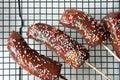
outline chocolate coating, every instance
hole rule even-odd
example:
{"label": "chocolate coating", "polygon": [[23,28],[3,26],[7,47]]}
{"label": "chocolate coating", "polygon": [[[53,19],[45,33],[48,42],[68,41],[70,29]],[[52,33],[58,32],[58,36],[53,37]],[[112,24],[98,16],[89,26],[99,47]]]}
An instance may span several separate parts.
{"label": "chocolate coating", "polygon": [[11,54],[10,54],[15,61],[27,71],[31,74],[43,79],[44,80],[54,80],[52,79],[58,80],[58,78],[60,75],[61,68],[62,64],[58,63],[60,62],[54,61],[46,56],[40,54],[35,50],[30,48],[22,37],[21,35],[16,32],[13,31],[10,35],[8,39],[8,45],[7,43],[8,50],[9,50]]}
{"label": "chocolate coating", "polygon": [[113,47],[116,52],[117,55],[120,59],[120,12],[112,12],[114,13],[109,13],[108,15],[104,17],[102,21],[103,21],[105,27],[109,30],[110,34],[110,38],[109,39],[112,44]]}
{"label": "chocolate coating", "polygon": [[86,60],[89,58],[89,54],[85,47],[80,44],[79,44],[74,40],[72,39],[66,34],[60,30],[56,28],[46,24],[41,23],[37,23],[32,25],[28,28],[27,36],[31,38],[38,41],[42,41],[45,45],[46,46],[49,48],[62,58],[65,62],[69,64],[73,67],[75,68],[79,68],[84,62]]}
{"label": "chocolate coating", "polygon": [[94,47],[102,43],[102,41],[103,41],[108,38],[106,37],[109,36],[108,32],[106,31],[102,25],[98,23],[98,21],[87,14],[81,11],[76,10],[72,9],[64,11],[60,20],[60,24],[62,24],[64,26],[68,28],[71,28],[77,30],[83,37],[87,43],[90,47]]}

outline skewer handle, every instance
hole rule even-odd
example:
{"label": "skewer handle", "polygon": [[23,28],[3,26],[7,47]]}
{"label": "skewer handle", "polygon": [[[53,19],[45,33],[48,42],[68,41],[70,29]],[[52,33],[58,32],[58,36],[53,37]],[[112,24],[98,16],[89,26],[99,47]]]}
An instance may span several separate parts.
{"label": "skewer handle", "polygon": [[108,80],[113,80],[110,78],[98,69],[91,64],[89,62],[85,61],[86,64],[95,70],[104,77]]}
{"label": "skewer handle", "polygon": [[103,42],[102,45],[105,49],[107,49],[109,53],[113,56],[114,56],[114,58],[120,62],[120,59],[114,54],[116,53],[113,53]]}

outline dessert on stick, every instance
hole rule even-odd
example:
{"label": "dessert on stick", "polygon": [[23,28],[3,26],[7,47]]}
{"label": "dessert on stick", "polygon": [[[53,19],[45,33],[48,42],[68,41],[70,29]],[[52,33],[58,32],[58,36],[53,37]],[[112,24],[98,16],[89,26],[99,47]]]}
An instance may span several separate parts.
{"label": "dessert on stick", "polygon": [[104,74],[99,70],[94,67],[94,66],[87,62],[88,57],[89,59],[89,54],[87,49],[82,45],[80,44],[76,41],[68,36],[67,34],[60,30],[56,28],[46,24],[41,23],[37,23],[32,25],[28,28],[27,36],[30,38],[34,39],[34,40],[42,42],[43,44],[58,55],[67,63],[72,67],[77,69],[81,67],[83,64],[84,63],[85,63],[94,69],[99,73],[105,77],[107,79],[112,80]]}
{"label": "dessert on stick", "polygon": [[120,12],[112,12],[114,13],[109,13],[108,15],[104,17],[102,21],[104,25],[108,30],[110,32],[110,36],[109,39],[115,51],[117,56],[120,58]]}
{"label": "dessert on stick", "polygon": [[[46,56],[40,54],[35,50],[30,48],[20,34],[14,31],[10,34],[10,35],[8,39],[8,43],[7,46],[11,56],[14,60],[16,62],[28,72],[31,74],[40,78],[42,78],[42,80],[59,80],[59,76],[60,77],[64,78],[63,77],[60,73],[62,65],[63,64],[58,63],[60,62],[54,61]],[[64,80],[66,80],[65,77]]]}
{"label": "dessert on stick", "polygon": [[108,30],[99,23],[98,22],[95,18],[93,18],[84,12],[72,9],[64,11],[62,15],[60,20],[60,24],[61,24],[66,27],[69,28],[77,30],[83,37],[88,45],[91,47],[94,47],[100,44],[102,44],[102,46],[108,50],[111,54],[112,55],[119,61],[120,61],[120,59],[107,47],[104,43],[104,41],[108,38],[110,34]]}

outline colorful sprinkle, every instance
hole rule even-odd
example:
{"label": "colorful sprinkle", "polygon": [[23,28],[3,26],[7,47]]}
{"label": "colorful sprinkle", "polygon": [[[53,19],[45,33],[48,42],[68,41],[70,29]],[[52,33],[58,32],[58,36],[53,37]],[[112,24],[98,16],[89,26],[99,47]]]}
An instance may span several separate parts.
{"label": "colorful sprinkle", "polygon": [[38,35],[37,31],[35,34],[34,32],[34,36],[37,37]]}
{"label": "colorful sprinkle", "polygon": [[116,26],[118,26],[119,29],[120,27],[120,23]]}
{"label": "colorful sprinkle", "polygon": [[16,39],[13,39],[14,42],[16,42]]}
{"label": "colorful sprinkle", "polygon": [[83,25],[82,27],[85,28],[87,27]]}
{"label": "colorful sprinkle", "polygon": [[20,44],[20,42],[17,43]]}
{"label": "colorful sprinkle", "polygon": [[23,49],[24,48],[20,48],[21,52]]}
{"label": "colorful sprinkle", "polygon": [[94,20],[95,24],[97,21],[95,18]]}
{"label": "colorful sprinkle", "polygon": [[82,24],[81,23],[81,20],[78,20],[78,25]]}
{"label": "colorful sprinkle", "polygon": [[72,26],[75,26],[75,24],[76,23],[72,22]]}
{"label": "colorful sprinkle", "polygon": [[84,17],[84,20],[88,21],[88,18],[86,17]]}
{"label": "colorful sprinkle", "polygon": [[118,19],[118,23],[120,23],[120,19]]}

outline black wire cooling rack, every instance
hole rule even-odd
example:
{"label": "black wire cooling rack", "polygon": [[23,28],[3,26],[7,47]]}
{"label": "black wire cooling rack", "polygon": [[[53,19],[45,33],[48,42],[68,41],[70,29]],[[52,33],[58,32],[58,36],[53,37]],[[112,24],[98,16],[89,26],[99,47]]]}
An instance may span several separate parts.
{"label": "black wire cooling rack", "polygon": [[[35,49],[40,53],[49,56],[49,57],[62,63],[63,65],[61,73],[63,75],[65,75],[68,80],[105,80],[105,78],[100,75],[95,71],[85,64],[79,69],[73,69],[68,65],[59,57],[50,50],[43,45],[39,43],[27,38],[26,33],[28,26],[34,23],[40,22],[50,24],[48,25],[53,25],[64,31],[79,42],[80,43],[84,45],[90,50],[90,54],[91,56],[89,60],[88,61],[98,68],[107,75],[113,79],[111,80],[120,80],[120,63],[115,60],[113,56],[111,56],[107,50],[106,50],[100,45],[94,48],[90,49],[89,48],[82,37],[74,30],[66,28],[59,24],[59,22],[62,12],[67,9],[75,9],[87,12],[88,13],[99,20],[100,20],[106,15],[110,12],[120,11],[120,1],[118,0],[77,0],[50,0],[21,0],[20,3],[21,8],[21,12],[24,22],[24,23],[23,27],[21,31],[23,36],[30,46],[30,47]],[[18,66],[13,60],[10,56],[6,45],[9,34],[14,30],[19,32],[20,30],[21,25],[22,27],[20,16],[19,18],[19,13],[18,0],[4,0],[0,1],[0,80],[41,80],[29,74],[23,69]],[[111,45],[108,41],[106,41],[106,45],[112,50],[114,51]]]}

